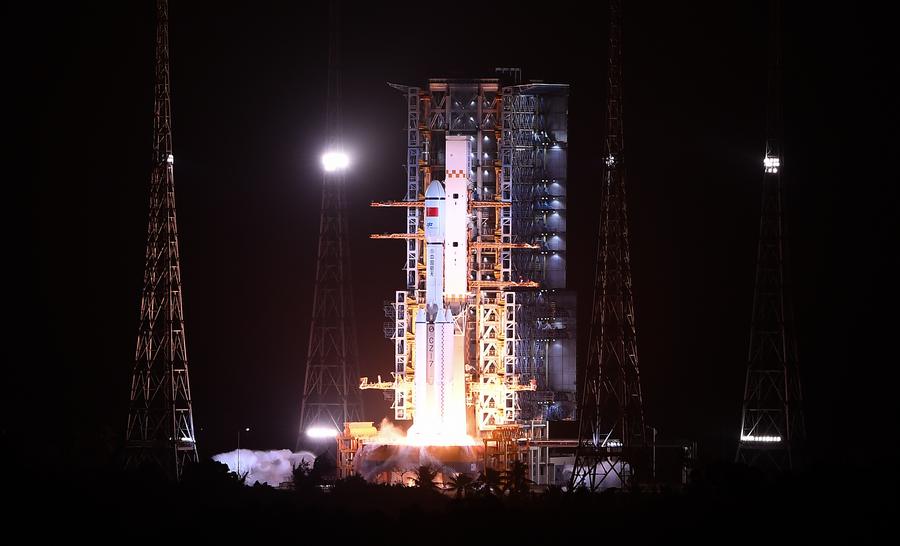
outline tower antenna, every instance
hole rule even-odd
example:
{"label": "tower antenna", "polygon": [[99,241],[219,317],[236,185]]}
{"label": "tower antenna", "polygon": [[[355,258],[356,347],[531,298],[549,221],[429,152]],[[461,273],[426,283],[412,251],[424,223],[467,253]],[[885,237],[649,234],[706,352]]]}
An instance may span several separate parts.
{"label": "tower antenna", "polygon": [[779,0],[773,0],[770,5],[770,29],[766,140],[755,288],[740,435],[736,460],[768,470],[781,471],[796,468],[798,463],[796,449],[805,436],[800,378],[791,298],[786,293],[786,245],[782,175],[785,162],[781,145],[783,112],[781,97],[781,8]]}
{"label": "tower antenna", "polygon": [[183,312],[181,276],[174,188],[168,32],[168,0],[157,0],[157,10],[153,159],[150,187],[150,204],[139,327],[132,378],[126,437],[125,466],[133,468],[149,462],[159,465],[172,480],[179,481],[185,464],[199,460],[194,430]]}
{"label": "tower antenna", "polygon": [[579,413],[579,437],[570,489],[584,487],[592,491],[606,487],[636,484],[635,472],[645,469],[640,456],[644,454],[645,435],[636,338],[627,217],[623,121],[622,56],[622,0],[611,0],[610,5],[607,106],[607,135],[604,145],[604,168],[600,196],[601,208],[588,354],[584,370]]}
{"label": "tower antenna", "polygon": [[340,18],[338,0],[332,0],[329,7],[329,48],[326,120],[326,138],[328,149],[323,157],[324,177],[322,188],[320,231],[313,305],[300,416],[300,424],[297,447],[312,447],[343,432],[345,422],[361,420],[362,402],[358,387],[359,379],[358,355],[351,281],[345,173],[349,160],[343,148],[341,106]]}

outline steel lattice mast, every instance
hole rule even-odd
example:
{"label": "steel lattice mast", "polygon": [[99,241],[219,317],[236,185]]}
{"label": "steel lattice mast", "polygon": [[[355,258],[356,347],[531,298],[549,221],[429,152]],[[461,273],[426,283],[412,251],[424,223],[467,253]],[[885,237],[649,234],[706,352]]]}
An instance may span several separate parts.
{"label": "steel lattice mast", "polygon": [[173,171],[167,0],[157,0],[157,13],[153,161],[150,188],[150,205],[139,329],[132,377],[129,414],[126,433],[126,467],[135,467],[148,462],[158,464],[171,479],[179,480],[186,463],[198,461],[198,457],[193,424],[184,323]]}
{"label": "steel lattice mast", "polygon": [[776,471],[793,469],[798,465],[796,449],[805,436],[796,341],[790,296],[786,294],[784,200],[782,177],[784,161],[781,147],[783,110],[781,98],[781,21],[780,2],[773,0],[771,7],[771,18],[768,81],[766,142],[755,288],[741,428],[736,460]]}
{"label": "steel lattice mast", "polygon": [[[342,433],[344,422],[361,420],[361,396],[358,388],[359,380],[358,356],[353,305],[348,237],[347,206],[344,169],[325,173],[322,188],[320,231],[313,307],[301,408],[298,446],[309,445],[312,440],[306,435],[311,428],[331,428]],[[330,32],[326,121],[326,135],[329,152],[344,152],[342,139],[339,6],[337,1],[331,1],[329,11]]]}
{"label": "steel lattice mast", "polygon": [[622,53],[621,31],[622,23],[622,0],[611,0],[610,5],[607,106],[607,136],[604,147],[605,167],[602,180],[600,222],[587,364],[584,369],[581,395],[579,440],[572,477],[572,488],[583,487],[593,490],[616,483],[603,481],[614,476],[616,481],[633,482],[633,473],[642,469],[639,458],[645,444],[630,264],[626,199],[623,127]]}

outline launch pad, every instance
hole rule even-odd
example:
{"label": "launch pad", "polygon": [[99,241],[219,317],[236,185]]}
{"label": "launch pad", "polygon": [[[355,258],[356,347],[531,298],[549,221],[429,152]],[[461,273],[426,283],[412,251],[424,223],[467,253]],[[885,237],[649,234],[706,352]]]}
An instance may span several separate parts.
{"label": "launch pad", "polygon": [[444,483],[455,474],[462,473],[476,475],[483,470],[483,446],[421,446],[397,444],[365,444],[356,455],[353,470],[369,481],[380,483],[398,483],[409,485],[422,465],[433,469],[437,472],[436,483]]}
{"label": "launch pad", "polygon": [[547,427],[537,423],[505,425],[487,432],[478,440],[468,437],[460,442],[440,445],[413,435],[406,436],[403,431],[384,421],[380,432],[369,422],[346,423],[344,433],[338,437],[338,477],[346,477],[356,474],[376,483],[410,485],[420,467],[427,466],[436,472],[436,484],[444,484],[452,477],[460,473],[476,476],[488,468],[506,471],[516,459],[536,470],[537,475],[546,474],[548,458],[540,456],[551,447],[573,449],[572,440],[549,442],[543,437]]}

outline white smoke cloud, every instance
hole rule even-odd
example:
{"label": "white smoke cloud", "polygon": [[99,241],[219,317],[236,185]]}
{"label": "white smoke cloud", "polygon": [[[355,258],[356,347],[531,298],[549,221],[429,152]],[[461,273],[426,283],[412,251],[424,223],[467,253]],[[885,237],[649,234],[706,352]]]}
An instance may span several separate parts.
{"label": "white smoke cloud", "polygon": [[396,426],[386,418],[383,418],[378,428],[378,431],[376,437],[378,443],[390,444],[401,443],[406,443],[406,431],[400,427]]}
{"label": "white smoke cloud", "polygon": [[[482,456],[477,442],[469,437],[457,439],[458,443],[447,445],[422,443],[423,438],[409,438],[406,431],[383,418],[375,436],[366,440],[354,457],[354,471],[368,481],[377,481],[382,474],[387,473],[395,474],[389,479],[393,480],[400,476],[400,483],[407,483],[420,466],[429,466],[448,477],[461,472],[475,474],[481,470]],[[449,461],[442,458],[449,457]]]}
{"label": "white smoke cloud", "polygon": [[294,452],[287,449],[264,451],[241,449],[215,455],[212,459],[227,465],[231,471],[242,475],[249,472],[245,484],[252,485],[257,481],[273,486],[277,486],[281,483],[292,479],[292,472],[294,467],[299,467],[303,461],[307,461],[311,468],[315,458],[314,454],[306,451]]}

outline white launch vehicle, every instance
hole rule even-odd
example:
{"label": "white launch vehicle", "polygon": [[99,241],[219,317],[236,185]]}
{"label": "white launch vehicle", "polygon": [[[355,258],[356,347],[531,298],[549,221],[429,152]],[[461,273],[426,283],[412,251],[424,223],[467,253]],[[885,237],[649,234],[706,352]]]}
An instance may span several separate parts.
{"label": "white launch vehicle", "polygon": [[470,158],[470,140],[464,136],[448,136],[446,140],[446,178],[443,184],[439,181],[432,181],[426,189],[424,213],[426,280],[425,306],[418,311],[415,322],[415,373],[414,422],[409,432],[411,436],[419,434],[449,438],[466,437],[466,382],[464,358],[465,346],[465,299],[468,292],[468,210]]}

